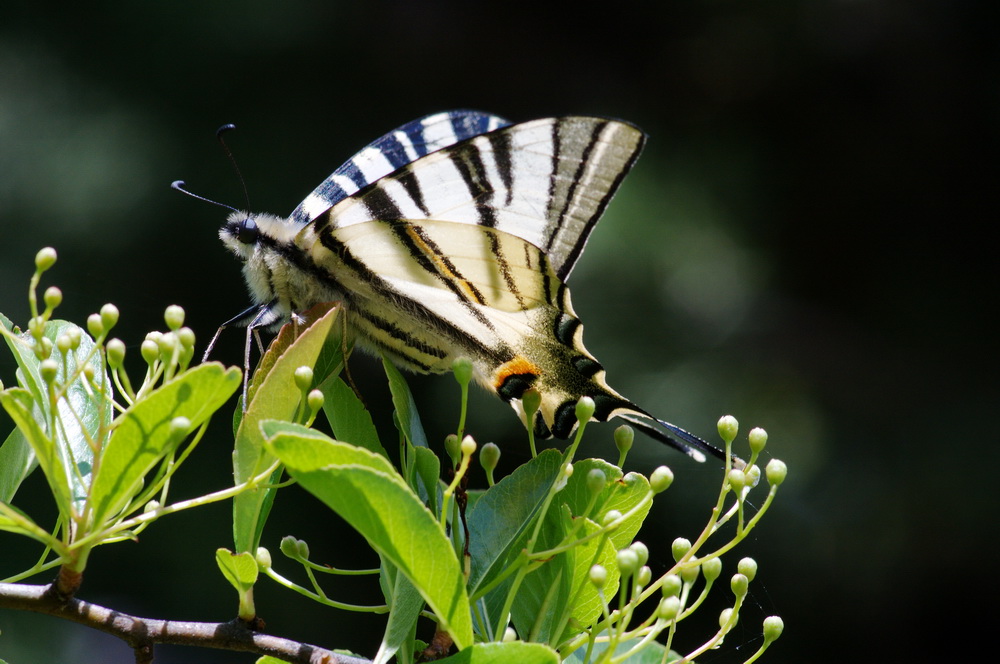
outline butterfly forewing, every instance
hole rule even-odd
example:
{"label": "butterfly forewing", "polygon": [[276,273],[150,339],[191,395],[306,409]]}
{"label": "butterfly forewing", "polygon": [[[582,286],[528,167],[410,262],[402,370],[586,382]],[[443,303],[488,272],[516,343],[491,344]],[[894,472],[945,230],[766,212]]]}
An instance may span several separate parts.
{"label": "butterfly forewing", "polygon": [[334,206],[316,220],[318,224],[330,224],[338,228],[377,219],[431,219],[491,227],[515,235],[545,251],[556,274],[565,280],[578,258],[593,227],[641,149],[645,137],[637,128],[624,123],[594,118],[549,118],[515,125],[481,135],[432,154],[402,168]]}
{"label": "butterfly forewing", "polygon": [[430,153],[458,142],[507,125],[508,121],[498,116],[470,110],[458,110],[439,113],[410,122],[388,133],[365,147],[335,171],[294,210],[289,218],[296,225],[305,225],[337,203],[360,189],[409,163]]}

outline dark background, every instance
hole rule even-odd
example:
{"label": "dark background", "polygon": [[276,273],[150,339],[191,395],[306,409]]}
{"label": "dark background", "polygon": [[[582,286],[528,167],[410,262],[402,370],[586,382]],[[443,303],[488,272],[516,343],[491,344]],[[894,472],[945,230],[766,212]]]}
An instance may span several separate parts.
{"label": "dark background", "polygon": [[[162,328],[163,307],[181,303],[201,341],[248,303],[237,265],[215,237],[225,212],[170,191],[169,182],[182,178],[200,194],[242,207],[242,191],[212,134],[225,121],[240,126],[231,139],[255,209],[286,214],[333,169],[364,144],[405,121],[446,108],[476,107],[519,120],[559,114],[597,114],[625,118],[649,132],[648,147],[594,235],[571,283],[591,351],[608,367],[611,385],[663,417],[709,438],[724,412],[770,432],[769,454],[786,460],[791,471],[776,506],[725,567],[731,574],[740,555],[755,555],[761,567],[739,629],[701,662],[740,662],[756,650],[762,617],[780,613],[787,629],[764,661],[921,661],[956,658],[967,644],[982,642],[999,587],[995,572],[997,424],[996,340],[985,331],[995,311],[994,243],[985,231],[995,212],[998,62],[988,3],[917,1],[574,3],[286,2],[99,2],[0,8],[0,310],[22,325],[27,321],[26,288],[37,248],[54,245],[61,258],[43,285],[58,284],[66,296],[59,315],[79,322],[109,300],[123,311],[118,335],[135,351],[145,331]],[[81,593],[83,598],[153,618],[228,620],[237,604],[212,562],[214,548],[231,545],[226,505],[158,522],[139,541],[96,550]],[[678,476],[642,535],[654,551],[654,573],[666,569],[672,537],[695,535],[715,495],[719,472],[643,441],[627,466],[644,472],[668,462]],[[0,612],[0,657],[11,662],[131,662],[124,645],[56,619]],[[372,656],[382,621],[315,608],[264,580],[257,604],[272,632]],[[282,497],[264,542],[276,552],[278,538],[289,533],[311,540],[315,559],[349,565],[358,540],[311,502]],[[225,416],[178,480],[176,499],[219,488],[230,482]],[[525,454],[524,438],[506,407],[480,396],[473,407],[471,430],[481,440],[503,441],[511,464]],[[455,425],[457,392],[449,376],[414,381],[429,432],[437,440]],[[32,564],[38,550],[5,535],[0,538],[0,576]],[[728,599],[721,593],[679,637],[682,649],[700,644]],[[165,647],[160,662],[251,662],[251,656]],[[351,364],[371,403],[387,402],[377,365],[360,359]],[[16,501],[44,523],[49,508],[42,479],[33,476]],[[330,586],[335,598],[380,601],[374,580]],[[589,453],[614,457],[607,425],[591,428]],[[239,364],[242,335],[226,335],[216,358]],[[0,377],[13,384],[12,363],[4,358]],[[378,420],[391,441],[388,413]]]}

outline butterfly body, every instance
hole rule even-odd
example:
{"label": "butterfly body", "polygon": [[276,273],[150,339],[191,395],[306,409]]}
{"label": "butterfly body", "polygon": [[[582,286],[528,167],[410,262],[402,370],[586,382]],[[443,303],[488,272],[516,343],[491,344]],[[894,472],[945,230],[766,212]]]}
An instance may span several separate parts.
{"label": "butterfly body", "polygon": [[699,449],[715,450],[699,439],[646,413],[606,385],[603,366],[582,346],[582,330],[565,283],[593,227],[643,146],[644,134],[629,123],[586,117],[550,118],[512,125],[498,117],[470,111],[451,111],[411,122],[372,143],[330,176],[287,218],[234,212],[219,233],[224,243],[244,261],[244,274],[255,305],[231,322],[255,328],[275,326],[319,302],[343,301],[347,328],[359,346],[385,355],[404,368],[423,373],[446,372],[458,356],[471,359],[477,380],[524,415],[519,402],[527,388],[537,389],[543,401],[532,425],[540,435],[569,436],[576,426],[575,403],[584,394],[595,399],[597,421],[620,417],[697,458],[704,458]]}

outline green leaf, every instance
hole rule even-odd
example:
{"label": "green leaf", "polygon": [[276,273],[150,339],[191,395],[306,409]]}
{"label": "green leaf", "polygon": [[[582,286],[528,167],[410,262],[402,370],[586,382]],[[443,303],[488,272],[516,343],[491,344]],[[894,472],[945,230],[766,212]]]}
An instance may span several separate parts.
{"label": "green leaf", "polygon": [[244,592],[253,587],[258,577],[258,567],[254,556],[247,552],[236,554],[223,547],[216,550],[216,562],[223,575],[238,592]]}
{"label": "green leaf", "polygon": [[9,503],[13,498],[19,486],[37,464],[32,448],[21,429],[15,428],[0,447],[0,502]]}
{"label": "green leaf", "polygon": [[258,577],[258,567],[254,556],[246,552],[235,554],[224,548],[219,548],[216,553],[216,562],[223,575],[237,591],[239,599],[238,617],[245,621],[252,621],[256,616],[254,601],[252,591]]}
{"label": "green leaf", "polygon": [[[38,372],[38,365],[40,361],[34,354],[30,335],[23,332],[13,336],[3,335],[18,366],[18,383],[24,388],[29,390],[35,399],[40,402],[44,400],[45,393],[44,384]],[[0,322],[9,331],[13,333],[13,324],[4,316]]]}
{"label": "green leaf", "polygon": [[382,361],[385,372],[387,376],[398,423],[404,436],[412,445],[420,447],[428,447],[426,436],[411,392],[404,378],[397,368],[388,359],[383,356]]}
{"label": "green leaf", "polygon": [[[301,366],[314,366],[326,343],[341,344],[330,334],[341,308],[331,304],[317,306],[305,314],[306,324],[288,324],[283,327],[262,358],[248,391],[249,404],[237,430],[234,454],[234,479],[237,484],[247,481],[268,467],[273,459],[262,447],[263,440],[259,426],[262,421],[270,419],[292,420],[301,401],[301,392],[295,384],[293,374]],[[234,500],[234,540],[237,551],[255,552],[259,543],[262,530],[274,498],[273,489],[259,488],[240,493]]]}
{"label": "green leaf", "polygon": [[[15,428],[0,447],[0,502],[9,503],[12,499],[21,483],[37,465],[31,445],[19,428]],[[0,325],[14,337],[13,323],[0,312]],[[24,349],[10,337],[3,335],[15,357]]]}
{"label": "green leaf", "polygon": [[[590,567],[596,563],[604,565],[608,572],[608,582],[604,589],[605,597],[614,596],[620,580],[615,559],[616,551],[627,546],[632,542],[651,506],[648,481],[639,474],[631,473],[623,477],[621,470],[603,460],[588,459],[575,462],[573,473],[563,490],[556,495],[555,503],[560,509],[550,509],[546,516],[535,550],[542,550],[562,544],[568,535],[577,540],[597,532],[605,514],[613,509],[625,514],[634,508],[639,508],[602,542],[601,538],[590,539],[557,556],[527,576],[522,584],[512,611],[512,620],[520,633],[541,641],[559,643],[596,621],[602,613],[600,597],[588,578]],[[609,481],[592,506],[592,495],[587,488],[587,474],[594,469],[601,469]]]}
{"label": "green leaf", "polygon": [[[655,641],[651,641],[646,644],[643,649],[624,660],[624,664],[657,664],[673,662],[681,658],[680,654],[671,650],[664,656],[666,649],[664,645]],[[640,643],[641,639],[636,638],[619,642],[614,651],[614,656],[622,656]],[[586,653],[586,648],[582,647],[572,653],[563,660],[565,664],[584,664],[584,657]],[[598,661],[607,650],[607,642],[596,642],[588,660],[590,662]]]}
{"label": "green leaf", "polygon": [[181,442],[171,432],[173,419],[183,416],[189,420],[192,431],[208,419],[240,386],[240,371],[234,368],[226,369],[219,363],[213,362],[200,365],[182,374],[135,403],[115,421],[113,433],[103,453],[93,485],[90,499],[94,512],[94,522],[99,524],[118,515],[129,503],[141,488],[145,475]]}
{"label": "green leaf", "polygon": [[448,632],[461,649],[472,644],[472,631],[470,609],[461,567],[448,539],[435,518],[385,458],[368,450],[333,440],[316,431],[294,425],[268,422],[263,424],[269,450],[283,462],[291,476],[361,533],[375,550],[407,577],[435,613],[440,626]]}
{"label": "green leaf", "polygon": [[442,664],[558,664],[560,660],[558,652],[543,644],[520,641],[479,643],[456,654],[437,661]]}
{"label": "green leaf", "polygon": [[374,664],[386,664],[399,650],[413,650],[416,624],[424,605],[424,599],[405,575],[400,573],[390,561],[383,559],[382,570],[380,580],[386,601],[390,608],[386,629],[378,651],[373,661]]}
{"label": "green leaf", "polygon": [[432,513],[437,514],[442,492],[440,479],[441,475],[440,460],[433,451],[426,447],[413,447],[414,461],[413,467],[415,471],[411,484],[413,488],[428,507]]}
{"label": "green leaf", "polygon": [[[4,336],[19,367],[17,373],[19,383],[31,394],[34,405],[28,409],[49,442],[44,444],[54,446],[47,472],[62,472],[67,479],[72,502],[64,509],[79,510],[91,484],[94,450],[102,447],[113,415],[110,379],[104,369],[102,358],[90,336],[75,324],[60,320],[52,320],[45,324],[44,336],[55,344],[57,338],[64,333],[76,333],[80,339],[79,347],[64,356],[55,350],[51,358],[57,361],[56,384],[65,385],[54,411],[48,388],[39,374],[39,360],[33,353],[30,336],[26,333],[14,337]],[[0,453],[0,499],[10,500],[21,482],[33,468],[35,461],[25,447],[29,444],[36,455],[35,445],[43,442],[36,437],[30,441],[20,425],[22,435],[9,437]],[[92,387],[80,375],[87,364],[95,375],[96,385]],[[54,419],[54,432],[49,430]],[[5,318],[4,327],[11,328]]]}
{"label": "green leaf", "polygon": [[323,409],[331,426],[336,439],[368,449],[388,458],[387,453],[381,443],[369,412],[353,390],[339,377],[334,377],[319,386],[325,396]]}
{"label": "green leaf", "polygon": [[66,520],[71,518],[74,504],[66,468],[53,440],[48,436],[36,419],[35,400],[28,390],[21,388],[10,388],[0,392],[0,402],[30,445],[48,483],[60,513]]}
{"label": "green leaf", "polygon": [[488,585],[504,570],[523,547],[526,531],[543,503],[554,481],[559,477],[563,456],[557,451],[549,448],[484,492],[466,514],[470,533],[469,549],[471,557],[470,592],[475,594],[478,588]]}
{"label": "green leaf", "polygon": [[10,504],[0,504],[0,530],[7,531],[32,538],[42,543],[46,546],[61,551],[61,543],[59,539],[38,525],[22,511]]}

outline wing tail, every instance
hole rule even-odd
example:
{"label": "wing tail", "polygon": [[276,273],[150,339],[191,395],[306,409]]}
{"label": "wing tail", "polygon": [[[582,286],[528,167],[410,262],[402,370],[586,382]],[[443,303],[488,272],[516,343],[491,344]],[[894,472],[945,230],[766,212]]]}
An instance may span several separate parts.
{"label": "wing tail", "polygon": [[[653,418],[648,419],[643,416],[627,414],[617,416],[653,439],[670,446],[686,454],[698,462],[706,462],[706,453],[717,458],[724,459],[724,452],[695,435],[664,421]],[[662,428],[655,426],[653,422],[659,424]]]}

